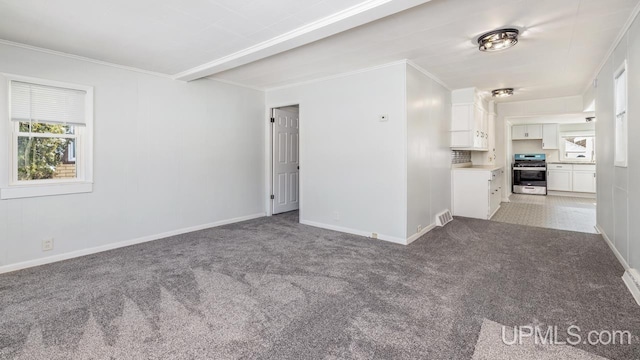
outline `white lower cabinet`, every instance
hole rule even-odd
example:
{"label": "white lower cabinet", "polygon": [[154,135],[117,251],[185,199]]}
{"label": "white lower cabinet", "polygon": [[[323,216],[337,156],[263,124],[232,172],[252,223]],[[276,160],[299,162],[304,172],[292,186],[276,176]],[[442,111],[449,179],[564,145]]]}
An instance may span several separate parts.
{"label": "white lower cabinet", "polygon": [[596,193],[596,166],[591,164],[581,165],[583,164],[548,164],[547,183],[547,189],[550,191],[577,192],[590,193]]}
{"label": "white lower cabinet", "polygon": [[573,165],[573,191],[575,192],[596,193],[596,171],[594,165]]}
{"label": "white lower cabinet", "polygon": [[452,211],[454,216],[459,216],[483,219],[490,219],[495,213],[499,209],[502,197],[504,172],[503,168],[497,168],[474,167],[470,168],[458,168],[452,170]]}
{"label": "white lower cabinet", "polygon": [[549,169],[547,176],[547,190],[554,191],[572,191],[572,170],[553,170]]}

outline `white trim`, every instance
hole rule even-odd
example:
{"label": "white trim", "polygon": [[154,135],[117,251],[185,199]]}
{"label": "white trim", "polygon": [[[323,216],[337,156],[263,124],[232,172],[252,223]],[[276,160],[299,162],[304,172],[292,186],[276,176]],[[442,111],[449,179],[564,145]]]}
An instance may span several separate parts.
{"label": "white trim", "polygon": [[12,186],[0,189],[0,200],[34,197],[61,195],[84,193],[89,193],[93,191],[93,183],[80,181],[72,182],[63,182],[47,184],[40,183],[21,186]]}
{"label": "white trim", "polygon": [[630,269],[630,267],[626,260],[617,249],[613,243],[609,238],[600,225],[596,225],[596,229],[602,236],[616,257],[623,267],[624,267],[625,271]]}
{"label": "white trim", "polygon": [[419,232],[407,238],[406,244],[408,245],[412,243],[421,237],[435,228],[436,228],[436,224],[430,224],[430,225],[424,228]]}
{"label": "white trim", "polygon": [[[614,128],[614,167],[628,168],[629,148],[628,124],[629,92],[629,81],[627,60],[626,58],[613,74],[614,96],[614,112],[613,116],[615,125]],[[625,87],[625,106],[624,117],[623,115],[625,129],[624,134],[625,137],[624,160],[620,161],[616,160],[618,145],[618,132],[617,121],[618,123],[617,102],[618,97],[617,90],[617,81],[624,73]]]}
{"label": "white trim", "polygon": [[639,2],[632,11],[630,16],[627,20],[606,54],[594,73],[589,79],[587,85],[584,89],[583,94],[588,91],[591,86],[593,86],[593,82],[598,76],[606,64],[609,59],[613,54],[615,50],[629,30],[635,20],[640,13],[640,4]]}
{"label": "white trim", "polygon": [[[93,159],[94,92],[94,87],[85,85],[6,73],[0,73],[1,85],[6,91],[7,110],[6,114],[7,119],[11,119],[11,82],[16,81],[68,89],[80,90],[85,92],[85,125],[76,127],[75,139],[76,143],[76,178],[67,180],[60,179],[39,181],[18,181],[17,151],[18,147],[17,143],[19,123],[14,121],[8,121],[7,130],[7,175],[7,179],[0,179],[0,199],[7,199],[92,192],[93,188]],[[0,116],[0,122],[5,121],[4,116]]]}
{"label": "white trim", "polygon": [[346,77],[359,74],[377,70],[393,66],[407,63],[406,59],[401,60],[365,68],[355,70],[328,76],[303,81],[275,87],[265,89],[265,92],[281,90],[300,86],[307,85],[330,80]]}
{"label": "white trim", "polygon": [[625,284],[629,290],[636,301],[639,306],[640,304],[640,274],[638,274],[637,270],[633,269],[628,269],[624,274],[622,278]]}
{"label": "white trim", "polygon": [[124,70],[131,71],[164,78],[173,79],[173,77],[167,74],[160,73],[123,65],[108,62],[90,58],[71,54],[53,50],[5,40],[0,39],[0,44],[21,48],[25,49],[68,58],[76,60],[84,61],[100,65],[107,66]]}
{"label": "white trim", "polygon": [[[596,199],[597,195],[596,193],[571,192],[562,191],[558,191],[548,190],[547,195],[550,196],[574,197],[590,199]],[[588,165],[590,164],[585,164]]]}
{"label": "white trim", "polygon": [[366,237],[373,240],[381,240],[398,244],[403,245],[407,245],[407,240],[397,237],[382,234],[378,234],[378,238],[376,239],[371,238],[371,232],[369,232],[343,227],[326,224],[310,221],[304,220],[299,221],[301,224],[324,229],[345,233]]}
{"label": "white trim", "polygon": [[227,85],[231,85],[258,91],[263,92],[266,90],[262,87],[258,87],[244,84],[224,79],[221,79],[213,77],[204,77],[200,79],[199,80],[203,79],[225,84]]}
{"label": "white trim", "polygon": [[402,68],[402,79],[403,83],[402,88],[402,112],[401,127],[403,140],[402,155],[402,171],[401,175],[402,179],[401,186],[402,200],[402,223],[404,226],[404,232],[403,237],[406,239],[410,230],[408,226],[409,208],[408,201],[409,193],[408,154],[409,150],[408,119],[409,119],[407,102],[408,98],[408,74],[407,63],[405,59],[405,65],[403,70]]}
{"label": "white trim", "polygon": [[452,91],[452,90],[449,86],[436,76],[413,62],[413,61],[407,59],[406,62],[407,64],[433,80],[442,86],[446,89],[450,91]]}
{"label": "white trim", "polygon": [[631,268],[626,260],[618,250],[615,246],[611,240],[606,234],[600,225],[596,225],[596,229],[600,234],[603,238],[614,254],[619,262],[625,270],[625,272],[621,278],[634,298],[640,306],[640,275],[636,269]]}
{"label": "white trim", "polygon": [[178,235],[220,226],[264,217],[264,213],[257,214],[229,219],[207,224],[199,225],[148,236],[130,240],[123,241],[102,246],[85,249],[38,259],[2,266],[0,266],[0,274],[61,261],[111,250],[139,244]]}
{"label": "white trim", "polygon": [[184,71],[174,75],[173,79],[189,81],[208,76],[269,57],[313,42],[385,17],[425,3],[432,0],[366,0],[356,5],[307,24],[288,32],[234,53]]}

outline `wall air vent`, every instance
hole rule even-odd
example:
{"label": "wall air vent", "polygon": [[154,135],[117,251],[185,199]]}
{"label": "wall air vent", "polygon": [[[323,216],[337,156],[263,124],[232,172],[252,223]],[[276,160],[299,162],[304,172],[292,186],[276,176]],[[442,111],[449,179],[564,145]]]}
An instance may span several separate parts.
{"label": "wall air vent", "polygon": [[453,219],[451,212],[447,209],[447,210],[443,212],[436,215],[436,225],[441,227],[452,221]]}

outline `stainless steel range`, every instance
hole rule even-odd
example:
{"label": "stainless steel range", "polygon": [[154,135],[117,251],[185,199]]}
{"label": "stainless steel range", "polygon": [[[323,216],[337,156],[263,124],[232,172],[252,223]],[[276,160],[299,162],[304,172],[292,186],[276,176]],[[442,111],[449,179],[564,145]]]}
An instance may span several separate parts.
{"label": "stainless steel range", "polygon": [[513,170],[513,193],[525,194],[546,195],[547,193],[547,179],[546,154],[516,154],[514,159]]}

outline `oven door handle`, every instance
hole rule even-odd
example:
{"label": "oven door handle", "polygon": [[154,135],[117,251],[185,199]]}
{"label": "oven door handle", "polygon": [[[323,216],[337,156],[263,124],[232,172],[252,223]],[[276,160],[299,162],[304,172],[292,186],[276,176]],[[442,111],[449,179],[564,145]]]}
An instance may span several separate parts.
{"label": "oven door handle", "polygon": [[513,170],[526,171],[545,171],[547,170],[546,167],[514,167]]}

